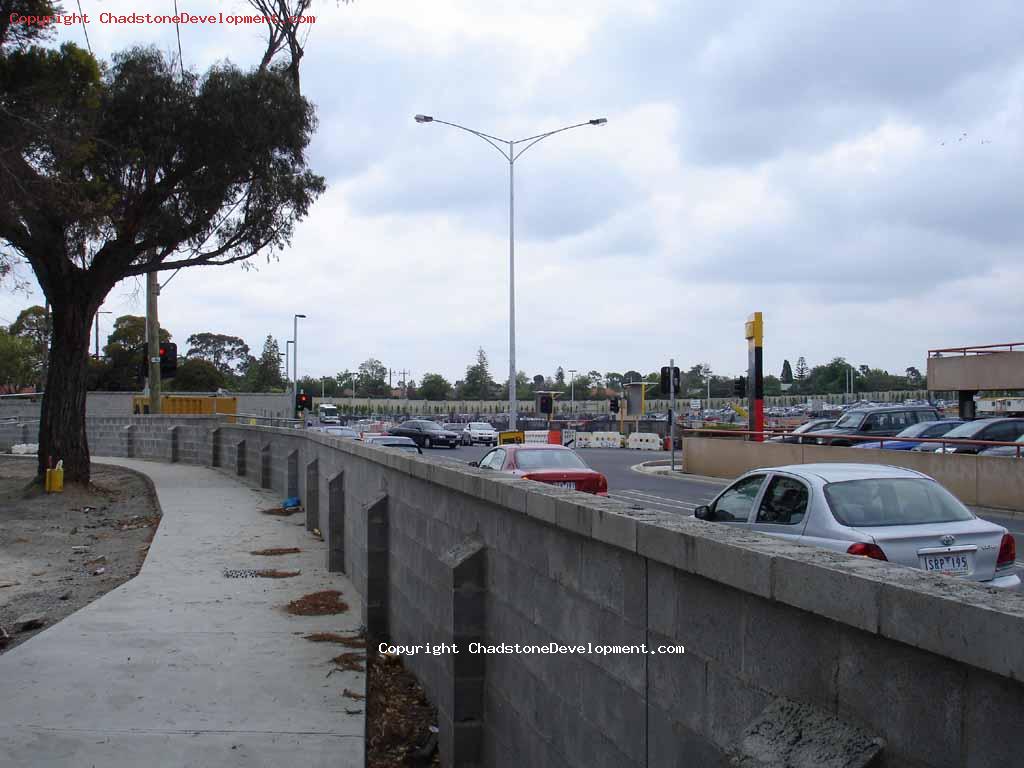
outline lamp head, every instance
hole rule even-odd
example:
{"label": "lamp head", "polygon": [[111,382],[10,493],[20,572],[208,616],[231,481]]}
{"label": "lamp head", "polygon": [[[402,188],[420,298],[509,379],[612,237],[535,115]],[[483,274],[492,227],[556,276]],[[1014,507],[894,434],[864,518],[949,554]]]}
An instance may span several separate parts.
{"label": "lamp head", "polygon": [[307,316],[304,314],[296,314],[295,317],[297,318],[301,318],[305,319]]}
{"label": "lamp head", "polygon": [[596,126],[603,125],[607,123],[607,118],[597,118],[589,120],[589,124]]}
{"label": "lamp head", "polygon": [[435,119],[431,116],[420,114],[414,116],[415,121],[419,123],[427,123],[431,122]]}

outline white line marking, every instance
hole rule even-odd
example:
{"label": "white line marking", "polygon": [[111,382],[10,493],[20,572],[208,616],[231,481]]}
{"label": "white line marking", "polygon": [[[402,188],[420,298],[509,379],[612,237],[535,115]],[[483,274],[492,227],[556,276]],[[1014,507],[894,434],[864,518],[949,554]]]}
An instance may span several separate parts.
{"label": "white line marking", "polygon": [[633,491],[621,491],[619,495],[611,494],[618,499],[637,503],[667,507],[675,509],[684,509],[688,511],[692,511],[696,505],[671,499],[644,494]]}

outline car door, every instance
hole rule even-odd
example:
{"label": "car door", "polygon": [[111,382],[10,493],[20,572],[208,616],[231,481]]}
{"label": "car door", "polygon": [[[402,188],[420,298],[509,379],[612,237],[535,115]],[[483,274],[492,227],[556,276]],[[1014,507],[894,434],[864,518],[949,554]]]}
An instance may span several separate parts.
{"label": "car door", "polygon": [[810,488],[802,480],[786,474],[774,473],[769,479],[757,505],[757,512],[751,526],[753,530],[794,541],[803,535],[807,520],[807,515],[811,494]]}
{"label": "car door", "polygon": [[712,520],[732,526],[748,528],[750,524],[750,519],[756,503],[759,499],[766,476],[763,472],[741,478],[719,495],[711,506]]}

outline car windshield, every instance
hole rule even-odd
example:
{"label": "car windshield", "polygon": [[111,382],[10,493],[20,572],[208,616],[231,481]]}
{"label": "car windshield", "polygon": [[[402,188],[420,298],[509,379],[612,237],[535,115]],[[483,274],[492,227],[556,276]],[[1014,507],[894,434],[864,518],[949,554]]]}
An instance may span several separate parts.
{"label": "car windshield", "polygon": [[873,478],[832,483],[825,485],[825,494],[832,512],[837,521],[846,526],[863,527],[944,523],[974,519],[973,514],[951,494],[934,481],[921,478]]}
{"label": "car windshield", "polygon": [[801,425],[792,431],[795,433],[805,433],[811,431],[819,431],[828,428],[833,425],[833,421],[812,421]]}
{"label": "car windshield", "polygon": [[552,469],[590,469],[572,450],[558,450],[544,449],[542,450],[521,450],[516,452],[516,461],[519,468],[525,470]]}
{"label": "car windshield", "polygon": [[987,424],[975,421],[973,422],[966,422],[955,427],[945,434],[944,437],[954,438],[971,438]]}
{"label": "car windshield", "polygon": [[836,428],[854,428],[859,427],[864,415],[863,412],[851,412],[844,415],[835,425]]}
{"label": "car windshield", "polygon": [[471,430],[492,430],[493,428],[490,424],[486,423],[472,423],[469,425]]}
{"label": "car windshield", "polygon": [[442,427],[435,422],[422,422],[421,424],[424,430],[429,431],[442,431]]}

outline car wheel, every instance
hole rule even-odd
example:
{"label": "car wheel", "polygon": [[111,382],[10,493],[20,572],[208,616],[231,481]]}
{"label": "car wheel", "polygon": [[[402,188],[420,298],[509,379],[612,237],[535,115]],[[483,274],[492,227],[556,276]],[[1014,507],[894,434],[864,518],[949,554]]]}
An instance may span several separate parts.
{"label": "car wheel", "polygon": [[429,449],[432,447],[432,443],[431,439],[428,437],[424,439],[424,442],[423,447]]}

